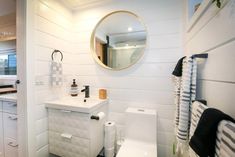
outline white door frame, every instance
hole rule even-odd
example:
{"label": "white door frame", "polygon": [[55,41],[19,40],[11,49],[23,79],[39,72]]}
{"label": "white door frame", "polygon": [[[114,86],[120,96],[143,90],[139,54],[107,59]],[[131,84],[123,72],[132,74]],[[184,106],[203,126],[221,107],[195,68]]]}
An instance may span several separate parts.
{"label": "white door frame", "polygon": [[35,4],[35,0],[17,0],[17,54],[18,52],[17,59],[17,76],[21,83],[19,84],[17,89],[18,119],[18,140],[19,148],[18,152],[20,157],[36,157],[36,147],[35,124],[35,97],[34,74],[34,54],[34,18]]}
{"label": "white door frame", "polygon": [[18,156],[21,157],[28,157],[27,136],[27,89],[26,68],[26,1],[24,0],[16,0],[16,30],[17,28],[16,34],[16,38],[17,44],[16,48],[17,54],[17,79],[20,80],[20,84],[17,85],[17,110],[18,116],[17,127],[17,131],[18,151]]}

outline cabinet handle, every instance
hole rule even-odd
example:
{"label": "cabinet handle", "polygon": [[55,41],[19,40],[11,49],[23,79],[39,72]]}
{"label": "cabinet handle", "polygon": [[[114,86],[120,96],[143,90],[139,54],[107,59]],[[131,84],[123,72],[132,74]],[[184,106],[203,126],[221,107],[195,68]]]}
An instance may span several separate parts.
{"label": "cabinet handle", "polygon": [[67,110],[60,110],[61,112],[66,113],[71,113],[73,111]]}
{"label": "cabinet handle", "polygon": [[16,120],[19,119],[15,116],[9,116],[7,117],[11,120]]}
{"label": "cabinet handle", "polygon": [[90,119],[95,120],[99,120],[100,119],[99,116],[92,115],[90,118]]}
{"label": "cabinet handle", "polygon": [[11,105],[13,106],[11,107],[16,107],[18,105],[15,103]]}
{"label": "cabinet handle", "polygon": [[18,144],[14,144],[13,142],[9,142],[8,145],[12,147],[18,147]]}
{"label": "cabinet handle", "polygon": [[17,105],[17,103],[9,103],[7,104],[13,107],[16,107]]}

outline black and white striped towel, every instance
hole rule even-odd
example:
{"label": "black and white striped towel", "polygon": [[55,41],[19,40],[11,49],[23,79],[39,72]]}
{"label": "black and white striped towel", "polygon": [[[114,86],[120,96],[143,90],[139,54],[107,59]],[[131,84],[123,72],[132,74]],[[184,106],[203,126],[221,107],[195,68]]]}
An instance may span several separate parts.
{"label": "black and white striped towel", "polygon": [[208,107],[202,103],[198,101],[194,101],[193,105],[192,103],[191,112],[191,118],[190,131],[189,138],[190,140],[193,135],[197,126],[201,116],[205,109],[209,108]]}
{"label": "black and white striped towel", "polygon": [[177,141],[176,146],[176,152],[184,153],[185,149],[187,149],[189,132],[191,103],[196,97],[196,84],[197,66],[196,59],[195,59],[191,57],[185,57],[183,61],[183,71],[182,78],[178,77],[179,78],[175,77],[175,97],[176,113],[175,118],[176,138]]}
{"label": "black and white striped towel", "polygon": [[193,135],[190,140],[189,144],[192,149],[200,156],[203,157],[209,157],[207,156],[214,157],[215,155],[216,150],[215,148],[217,136],[217,132],[219,123],[223,120],[228,120],[234,123],[235,123],[235,121],[233,118],[219,110],[214,108],[208,108],[206,109],[205,109],[201,116],[197,126]]}
{"label": "black and white striped towel", "polygon": [[[217,133],[215,150],[215,157],[235,157],[235,123],[231,123],[233,122],[226,120],[224,120],[220,122],[218,126]],[[192,105],[191,117],[190,134],[190,138],[192,137],[194,133],[199,121],[201,116],[205,109],[209,108],[208,107],[201,103],[197,101],[195,101]],[[189,156],[192,157],[199,157],[190,147],[189,150]]]}
{"label": "black and white striped towel", "polygon": [[[198,101],[196,101],[192,104],[191,111],[191,120],[190,129],[189,138],[190,140],[193,135],[195,131],[201,116],[205,109],[209,108],[208,107],[202,103]],[[198,156],[191,148],[190,146],[189,151],[189,156],[192,157],[198,157]]]}
{"label": "black and white striped towel", "polygon": [[230,121],[224,120],[220,122],[218,128],[217,133],[215,157],[235,157],[235,123],[233,123]]}

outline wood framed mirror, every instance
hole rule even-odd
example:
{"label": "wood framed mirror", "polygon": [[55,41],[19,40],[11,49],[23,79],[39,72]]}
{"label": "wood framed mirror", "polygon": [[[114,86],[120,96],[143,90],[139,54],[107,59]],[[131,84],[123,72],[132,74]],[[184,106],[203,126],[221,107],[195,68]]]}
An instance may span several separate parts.
{"label": "wood framed mirror", "polygon": [[135,14],[131,12],[127,11],[116,11],[107,15],[100,20],[94,29],[91,38],[91,44],[90,44],[93,57],[98,64],[105,68],[112,70],[120,70],[125,69],[135,64],[143,55],[146,47],[147,37],[147,32],[146,27],[140,18]]}

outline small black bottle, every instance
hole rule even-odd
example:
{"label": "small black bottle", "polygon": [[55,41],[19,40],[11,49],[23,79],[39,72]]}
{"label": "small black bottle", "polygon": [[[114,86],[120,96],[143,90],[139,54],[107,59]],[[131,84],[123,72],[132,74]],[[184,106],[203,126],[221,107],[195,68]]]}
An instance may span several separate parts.
{"label": "small black bottle", "polygon": [[77,86],[76,81],[77,80],[73,79],[73,82],[71,86],[71,96],[77,96],[78,94],[78,84]]}

